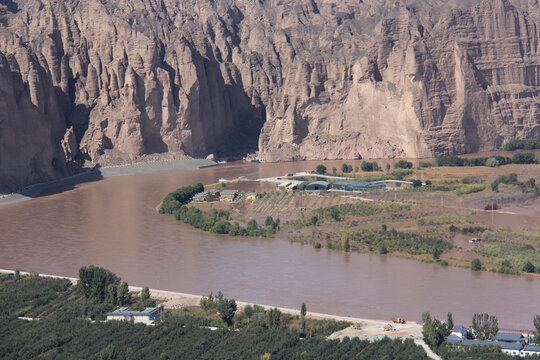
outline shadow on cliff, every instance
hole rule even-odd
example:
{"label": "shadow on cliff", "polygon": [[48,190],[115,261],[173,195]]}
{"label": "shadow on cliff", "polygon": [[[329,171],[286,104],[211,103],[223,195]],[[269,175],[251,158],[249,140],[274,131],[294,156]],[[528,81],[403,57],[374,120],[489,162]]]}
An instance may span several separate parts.
{"label": "shadow on cliff", "polygon": [[12,13],[16,13],[19,12],[19,8],[17,3],[16,3],[11,0],[0,0],[0,5],[3,5],[8,9],[6,10]]}

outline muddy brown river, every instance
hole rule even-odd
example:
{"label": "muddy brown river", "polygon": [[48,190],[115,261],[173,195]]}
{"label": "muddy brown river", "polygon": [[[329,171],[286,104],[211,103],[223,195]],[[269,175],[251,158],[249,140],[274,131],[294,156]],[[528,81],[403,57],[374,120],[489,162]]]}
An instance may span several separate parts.
{"label": "muddy brown river", "polygon": [[[25,202],[0,207],[0,268],[16,269],[75,277],[82,265],[94,264],[108,268],[133,285],[197,294],[206,294],[211,290],[222,290],[225,295],[243,301],[295,308],[305,302],[309,311],[349,316],[382,319],[399,316],[420,321],[422,311],[428,310],[438,317],[446,317],[446,311],[452,312],[456,321],[468,326],[474,312],[487,312],[498,316],[500,328],[531,329],[533,316],[540,313],[540,279],[523,276],[517,277],[445,267],[396,258],[352,253],[344,253],[293,244],[283,239],[235,238],[204,233],[182,225],[169,216],[159,214],[154,210],[164,195],[180,186],[197,182],[210,183],[222,178],[275,176],[288,171],[295,172],[316,167],[316,162],[304,162],[273,164],[255,164],[238,162],[201,170],[110,178],[51,193]],[[340,167],[342,162],[326,162],[327,167]]]}

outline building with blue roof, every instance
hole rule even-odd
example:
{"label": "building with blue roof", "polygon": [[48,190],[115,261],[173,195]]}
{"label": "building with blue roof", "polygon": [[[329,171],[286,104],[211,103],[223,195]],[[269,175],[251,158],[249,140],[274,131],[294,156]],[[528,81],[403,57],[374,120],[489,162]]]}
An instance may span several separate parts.
{"label": "building with blue roof", "polygon": [[156,320],[158,320],[160,316],[160,309],[157,307],[148,307],[141,311],[135,311],[128,307],[120,307],[115,310],[106,314],[107,317],[107,321],[117,320],[118,321],[127,321],[135,323],[143,323],[147,325],[154,324]]}
{"label": "building with blue roof", "polygon": [[540,355],[540,346],[536,345],[525,345],[521,351],[520,356]]}
{"label": "building with blue roof", "polygon": [[329,190],[331,186],[331,184],[330,182],[322,181],[315,181],[306,185],[306,191],[314,191]]}
{"label": "building with blue roof", "polygon": [[453,335],[460,338],[467,338],[467,335],[468,329],[461,325],[455,325],[451,331],[451,335]]}
{"label": "building with blue roof", "polygon": [[499,331],[494,338],[495,341],[508,342],[516,342],[525,343],[525,337],[520,333],[501,332]]}
{"label": "building with blue roof", "polygon": [[332,183],[332,189],[336,190],[349,191],[365,191],[382,190],[386,188],[386,184],[381,182],[375,182],[353,181],[339,181]]}
{"label": "building with blue roof", "polygon": [[498,332],[493,341],[489,340],[474,340],[463,338],[456,334],[461,332],[464,328],[459,326],[457,326],[452,329],[452,334],[443,340],[449,344],[460,344],[466,346],[498,346],[501,350],[504,353],[515,356],[521,356],[540,355],[540,346],[525,344],[525,338],[521,333]]}

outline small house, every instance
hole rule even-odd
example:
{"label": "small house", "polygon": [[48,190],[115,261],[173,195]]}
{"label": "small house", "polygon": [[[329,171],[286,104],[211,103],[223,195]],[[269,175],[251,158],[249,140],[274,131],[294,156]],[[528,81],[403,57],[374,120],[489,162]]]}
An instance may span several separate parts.
{"label": "small house", "polygon": [[304,171],[308,174],[315,174],[315,171],[311,169],[309,169]]}
{"label": "small house", "polygon": [[207,192],[207,197],[209,193],[210,194],[212,198],[212,201],[216,201],[220,199],[220,191],[214,188],[213,189],[209,189]]}
{"label": "small house", "polygon": [[286,177],[290,177],[294,176],[294,174],[289,172],[284,175]]}
{"label": "small house", "polygon": [[120,321],[129,321],[135,323],[143,323],[147,325],[154,324],[157,319],[158,321],[160,314],[160,309],[157,307],[148,307],[141,311],[135,311],[128,307],[120,307],[115,310],[106,314],[107,318],[107,321],[111,321],[115,320]]}
{"label": "small house", "polygon": [[524,344],[526,339],[525,338],[521,333],[502,332],[500,331],[495,335],[494,340],[496,341],[508,343],[517,343]]}
{"label": "small house", "polygon": [[219,201],[224,202],[231,202],[235,201],[238,195],[239,191],[237,190],[223,190],[220,194],[220,196]]}
{"label": "small house", "polygon": [[338,190],[349,191],[366,191],[381,190],[386,189],[386,184],[383,182],[374,182],[352,181],[339,181],[332,184],[332,189]]}
{"label": "small house", "polygon": [[525,356],[540,355],[540,346],[534,345],[525,345],[521,351],[520,356]]}
{"label": "small house", "polygon": [[501,351],[502,352],[511,355],[515,356],[520,354],[521,351],[524,346],[522,343],[516,342],[510,342],[496,341],[493,343],[495,343],[500,347]]}
{"label": "small house", "polygon": [[308,191],[317,191],[326,190],[330,189],[331,185],[329,182],[323,181],[314,181],[316,182],[309,183],[306,187],[305,189]]}
{"label": "small house", "polygon": [[246,200],[254,200],[258,197],[258,193],[256,192],[249,192],[244,194]]}
{"label": "small house", "polygon": [[457,325],[453,327],[451,331],[451,336],[455,336],[460,338],[462,339],[466,339],[467,337],[467,328],[461,325]]}
{"label": "small house", "polygon": [[206,191],[198,193],[193,196],[192,201],[197,202],[202,202],[206,201],[206,197],[208,193],[209,192]]}

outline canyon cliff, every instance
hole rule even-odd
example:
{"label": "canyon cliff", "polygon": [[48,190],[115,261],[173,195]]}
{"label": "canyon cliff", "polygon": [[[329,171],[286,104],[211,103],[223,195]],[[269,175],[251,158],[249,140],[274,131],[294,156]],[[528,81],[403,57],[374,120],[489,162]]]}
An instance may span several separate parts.
{"label": "canyon cliff", "polygon": [[0,191],[61,176],[85,163],[100,164],[128,161],[153,155],[205,157],[210,154],[230,154],[258,150],[266,161],[388,157],[420,157],[494,150],[510,139],[540,136],[540,66],[539,45],[540,5],[537,0],[133,0],[0,0]]}

